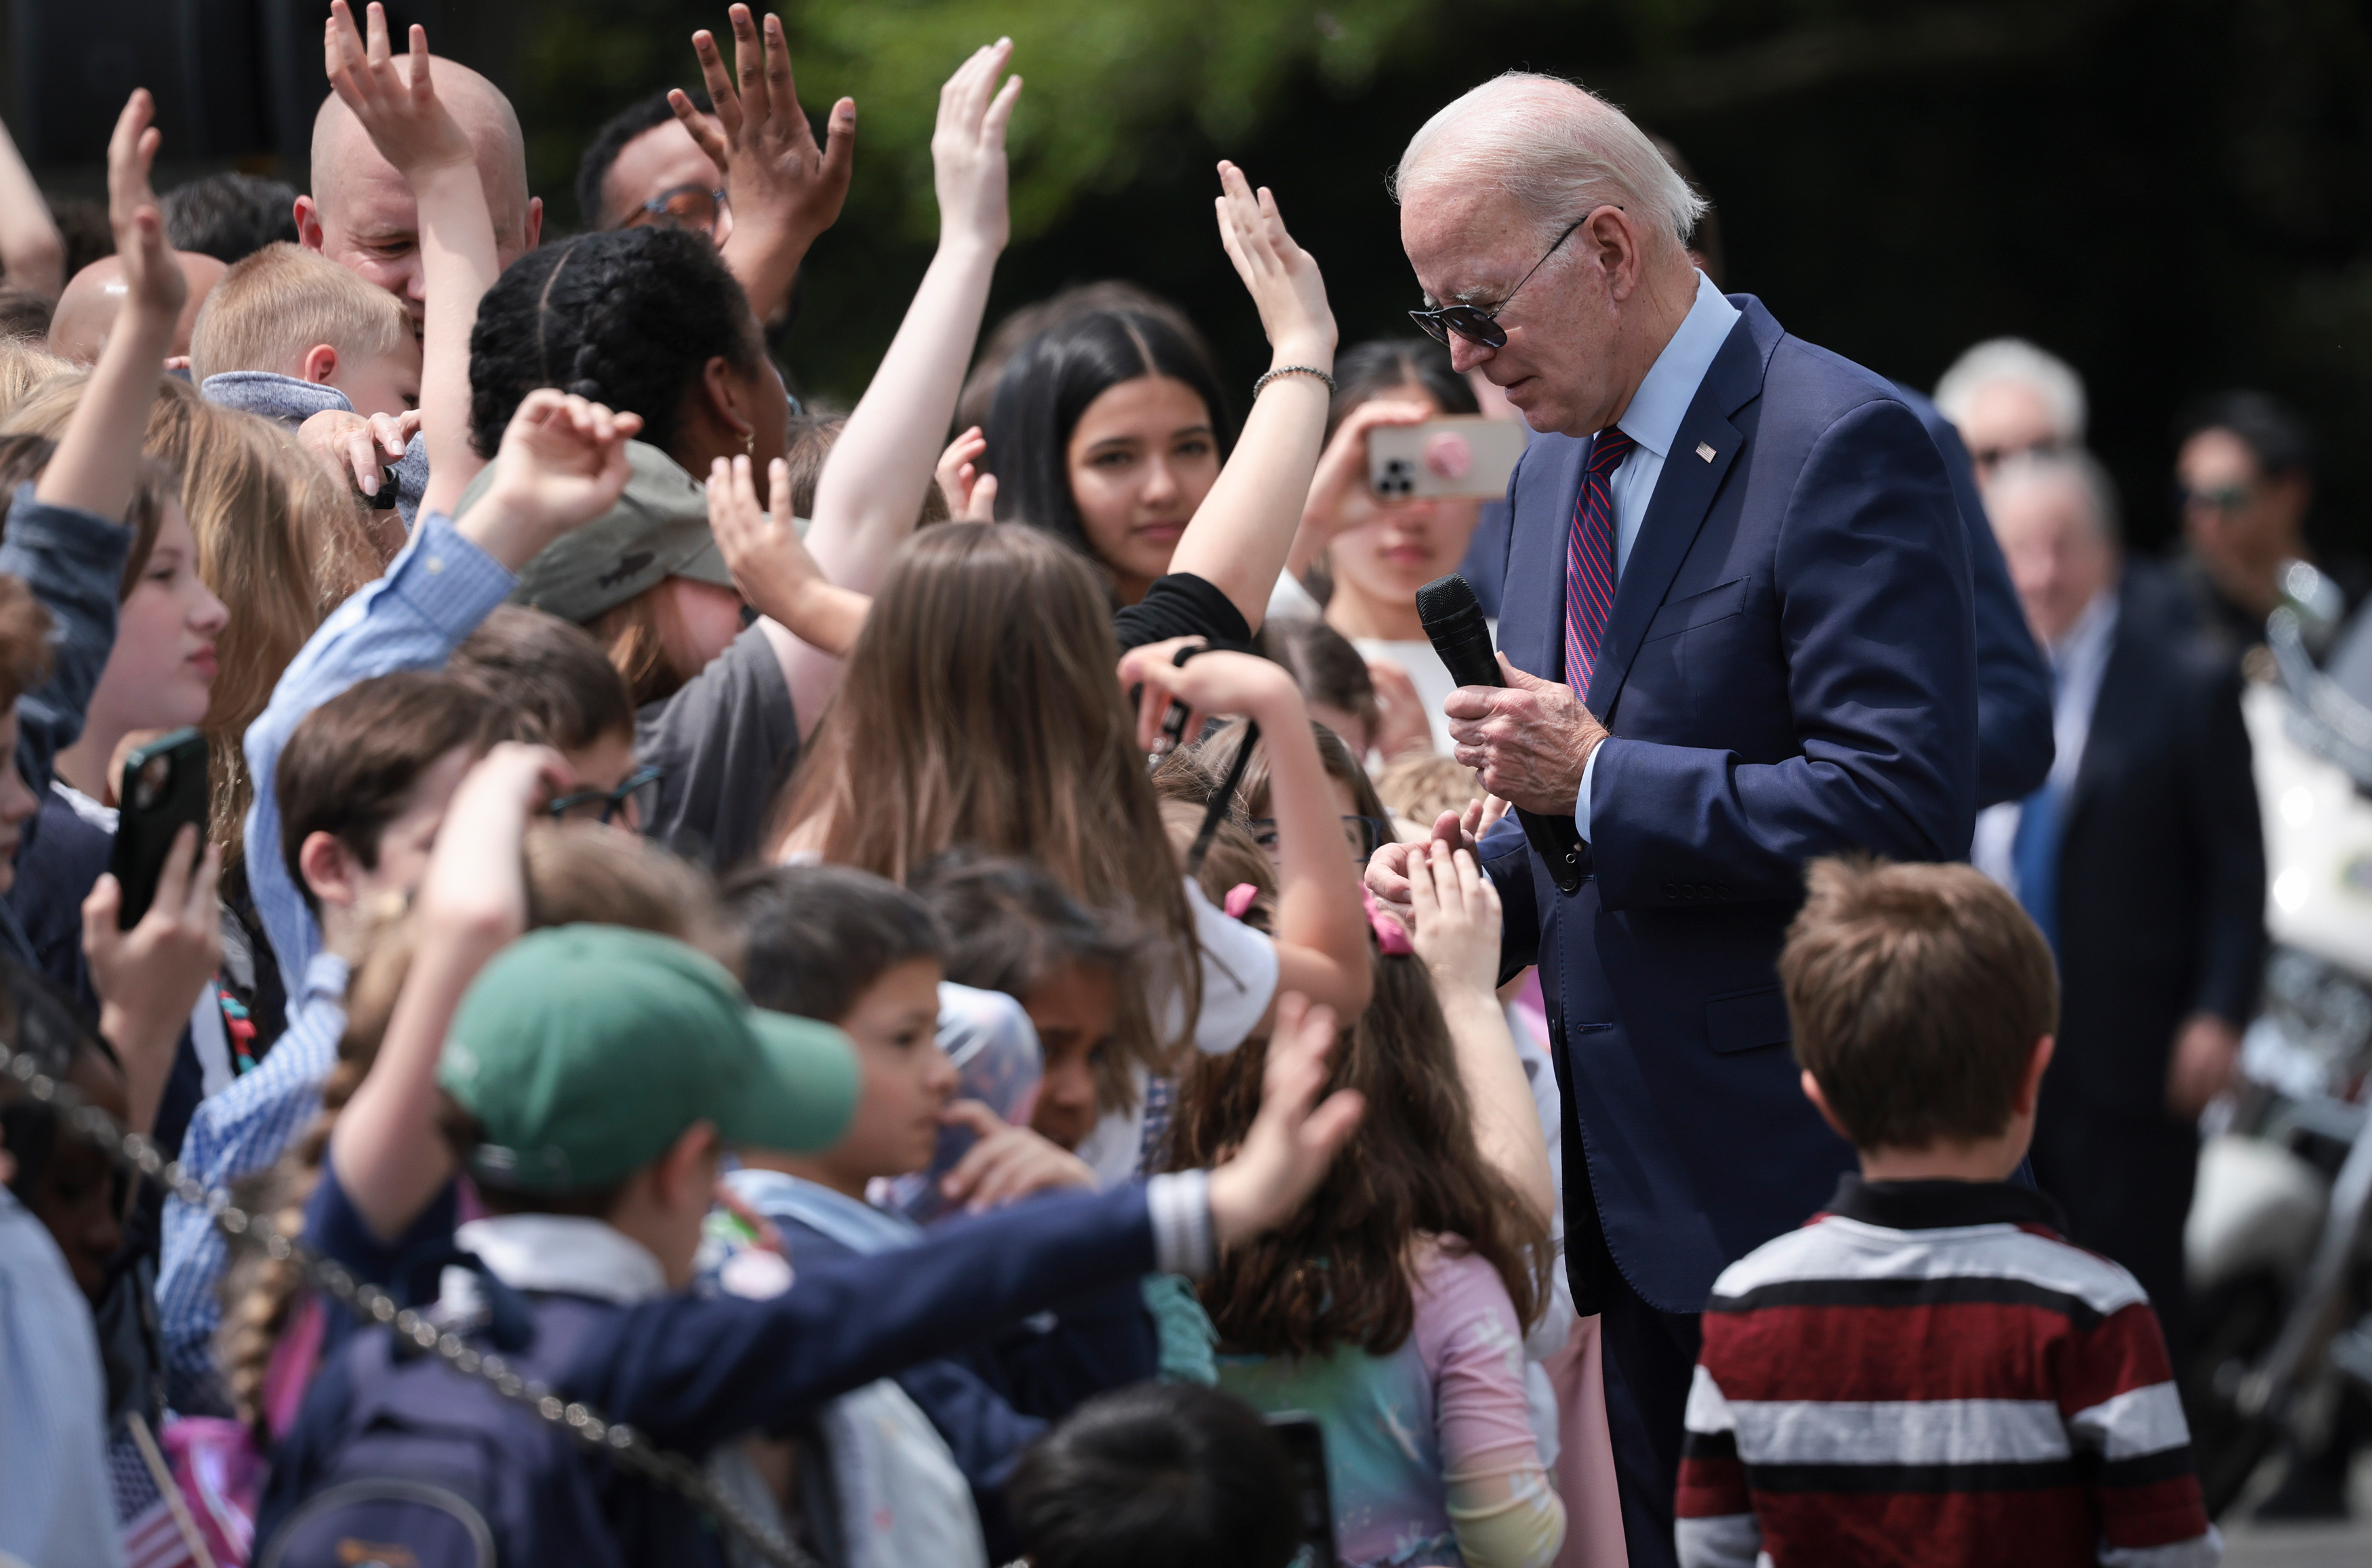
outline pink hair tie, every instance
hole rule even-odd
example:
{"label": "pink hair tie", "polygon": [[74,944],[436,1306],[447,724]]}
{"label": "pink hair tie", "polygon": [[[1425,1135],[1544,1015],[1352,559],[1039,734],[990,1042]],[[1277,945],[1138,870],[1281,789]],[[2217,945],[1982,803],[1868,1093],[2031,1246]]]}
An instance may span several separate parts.
{"label": "pink hair tie", "polygon": [[1363,902],[1380,951],[1390,958],[1413,956],[1414,951],[1409,933],[1398,918],[1378,904],[1370,889],[1363,883],[1360,890]]}
{"label": "pink hair tie", "polygon": [[1228,889],[1222,902],[1223,911],[1231,918],[1241,921],[1258,898],[1260,890],[1257,885],[1246,882],[1237,884]]}

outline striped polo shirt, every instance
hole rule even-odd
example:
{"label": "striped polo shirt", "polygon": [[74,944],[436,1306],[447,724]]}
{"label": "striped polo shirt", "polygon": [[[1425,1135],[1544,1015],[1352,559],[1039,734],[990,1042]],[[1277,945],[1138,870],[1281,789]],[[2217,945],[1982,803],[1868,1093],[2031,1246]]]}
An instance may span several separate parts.
{"label": "striped polo shirt", "polygon": [[1688,1568],[1877,1564],[2206,1568],[2221,1557],[2221,1542],[2205,1515],[2165,1344],[2146,1295],[2126,1270],[2064,1241],[2055,1205],[2039,1192],[2005,1183],[1943,1181],[1869,1183],[1847,1174],[1827,1210],[1725,1270],[1703,1317],[1703,1350],[1689,1399],[1677,1505],[1680,1560]]}

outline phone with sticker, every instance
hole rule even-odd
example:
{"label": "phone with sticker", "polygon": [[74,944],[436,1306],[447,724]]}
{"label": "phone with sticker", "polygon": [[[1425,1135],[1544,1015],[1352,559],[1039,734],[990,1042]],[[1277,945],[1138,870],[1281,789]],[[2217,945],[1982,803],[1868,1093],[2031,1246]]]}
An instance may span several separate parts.
{"label": "phone with sticker", "polygon": [[1413,424],[1378,426],[1368,435],[1369,480],[1376,495],[1386,502],[1428,498],[1494,498],[1505,495],[1510,475],[1526,448],[1529,434],[1522,424],[1479,415],[1450,415]]}

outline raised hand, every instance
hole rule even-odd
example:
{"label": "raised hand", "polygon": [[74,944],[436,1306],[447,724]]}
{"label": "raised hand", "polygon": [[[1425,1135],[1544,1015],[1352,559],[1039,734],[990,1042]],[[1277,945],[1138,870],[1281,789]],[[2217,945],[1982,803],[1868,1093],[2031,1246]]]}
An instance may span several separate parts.
{"label": "raised hand", "polygon": [[473,164],[475,155],[466,134],[436,95],[431,75],[430,57],[424,29],[415,24],[409,30],[407,53],[399,61],[392,56],[384,9],[377,0],[367,6],[367,41],[358,34],[347,0],[331,0],[331,14],[324,25],[325,68],[331,87],[366,132],[381,156],[409,180],[426,170]]}
{"label": "raised hand", "polygon": [[306,419],[296,433],[300,445],[320,461],[342,482],[349,482],[365,496],[377,496],[381,480],[381,468],[401,460],[420,425],[422,416],[416,409],[396,415],[380,413],[366,416],[350,410],[326,409]]}
{"label": "raised hand", "polygon": [[1041,1191],[1062,1187],[1094,1188],[1094,1172],[1084,1161],[1028,1127],[1010,1125],[982,1101],[965,1099],[952,1102],[942,1114],[944,1123],[970,1128],[979,1140],[939,1182],[942,1194],[976,1214]]}
{"label": "raised hand", "polygon": [[1479,836],[1466,827],[1464,817],[1458,811],[1443,811],[1434,823],[1428,842],[1397,842],[1381,844],[1371,857],[1364,876],[1365,886],[1377,903],[1386,908],[1413,931],[1414,916],[1412,880],[1416,864],[1429,855],[1428,842],[1435,842],[1472,854],[1478,853]]}
{"label": "raised hand", "polygon": [[747,457],[715,459],[706,486],[710,527],[738,588],[752,607],[812,646],[843,656],[854,644],[870,605],[867,598],[831,584],[805,547],[794,524],[788,465],[779,458],[769,464],[770,505],[762,510],[756,495],[752,465]]}
{"label": "raised hand", "polygon": [[1377,520],[1390,504],[1377,496],[1370,483],[1368,436],[1378,427],[1419,424],[1436,414],[1429,403],[1379,397],[1360,405],[1345,417],[1323,450],[1303,509],[1298,530],[1287,564],[1297,577],[1307,571],[1315,556],[1341,534]]}
{"label": "raised hand", "polygon": [[996,78],[1012,55],[1013,44],[1007,37],[976,51],[943,86],[932,145],[936,192],[941,217],[943,245],[953,239],[970,240],[1001,251],[1009,238],[1006,131],[1023,84],[1017,74],[996,87]]}
{"label": "raised hand", "polygon": [[151,187],[151,172],[162,134],[154,125],[155,105],[146,88],[136,88],[130,96],[111,134],[108,150],[109,214],[129,304],[148,321],[169,325],[176,320],[187,298],[187,283],[166,238],[160,207]]}
{"label": "raised hand", "polygon": [[1173,662],[1180,648],[1200,645],[1199,638],[1180,638],[1134,648],[1119,661],[1118,675],[1123,690],[1140,688],[1138,740],[1149,753],[1164,742],[1163,725],[1170,701],[1185,703],[1191,713],[1183,734],[1194,736],[1204,718],[1219,715],[1247,714],[1273,731],[1306,722],[1306,705],[1290,674],[1281,666],[1252,655],[1227,650],[1204,651],[1182,666]]}
{"label": "raised hand", "polygon": [[997,482],[995,475],[980,472],[976,466],[987,448],[983,432],[976,424],[963,432],[949,444],[936,465],[935,476],[953,522],[993,522]]}
{"label": "raised hand", "polygon": [[1264,186],[1254,192],[1237,166],[1223,160],[1218,166],[1224,193],[1215,202],[1223,245],[1254,301],[1277,365],[1305,365],[1331,371],[1338,333],[1317,262],[1286,231],[1271,191]]}
{"label": "raised hand", "polygon": [[561,534],[605,514],[615,505],[631,474],[626,443],[642,430],[643,419],[547,387],[528,394],[506,428],[494,465],[495,471],[491,487],[458,525],[460,531],[515,571]]}
{"label": "raised hand", "polygon": [[799,102],[781,20],[769,14],[761,33],[747,5],[735,4],[728,12],[735,41],[735,71],[727,72],[712,32],[695,31],[692,43],[713,106],[714,118],[702,114],[686,93],[671,90],[669,102],[680,122],[724,175],[733,224],[723,251],[762,319],[773,314],[808,248],[841,214],[852,177],[857,106],[846,97],[833,104],[824,144],[820,147]]}
{"label": "raised hand", "polygon": [[1414,927],[1413,946],[1442,993],[1457,989],[1483,993],[1494,993],[1501,950],[1502,910],[1494,885],[1481,872],[1472,854],[1461,847],[1455,850],[1436,837],[1417,847],[1424,853],[1408,857]]}
{"label": "raised hand", "polygon": [[1211,1172],[1208,1197],[1215,1240],[1222,1249],[1254,1237],[1288,1221],[1321,1182],[1332,1159],[1364,1114],[1364,1098],[1355,1090],[1339,1090],[1319,1104],[1336,1033],[1336,1016],[1331,1008],[1311,1006],[1296,993],[1280,997],[1267,1056],[1259,1112],[1236,1157]]}
{"label": "raised hand", "polygon": [[216,894],[220,849],[201,843],[197,830],[184,825],[173,842],[149,909],[130,931],[118,929],[122,886],[111,874],[102,875],[83,904],[84,947],[93,989],[101,1002],[101,1031],[115,1047],[125,1069],[132,1131],[145,1132],[152,1128],[179,1040],[202,989],[222,963],[221,916]]}

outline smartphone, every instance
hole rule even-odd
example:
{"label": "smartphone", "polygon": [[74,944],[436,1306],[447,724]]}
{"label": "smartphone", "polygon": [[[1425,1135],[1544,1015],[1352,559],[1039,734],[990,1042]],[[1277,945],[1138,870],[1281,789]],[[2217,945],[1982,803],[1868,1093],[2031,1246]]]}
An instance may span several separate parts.
{"label": "smartphone", "polygon": [[381,465],[379,487],[374,494],[364,498],[368,508],[375,510],[390,510],[397,508],[399,496],[399,480],[394,468]]}
{"label": "smartphone", "polygon": [[150,907],[178,830],[184,823],[195,826],[203,844],[209,814],[208,757],[206,740],[197,728],[181,727],[134,751],[124,761],[118,795],[120,812],[110,867],[123,889],[118,924],[124,930],[135,925]]}
{"label": "smartphone", "polygon": [[1413,424],[1376,427],[1368,436],[1370,482],[1376,494],[1386,501],[1424,498],[1496,498],[1504,495],[1513,469],[1526,449],[1529,432],[1520,424],[1477,415],[1454,415]]}
{"label": "smartphone", "polygon": [[1307,1412],[1287,1411],[1267,1415],[1266,1422],[1285,1446],[1292,1461],[1302,1514],[1302,1546],[1293,1561],[1295,1568],[1337,1568],[1338,1562],[1322,1427],[1318,1418]]}

